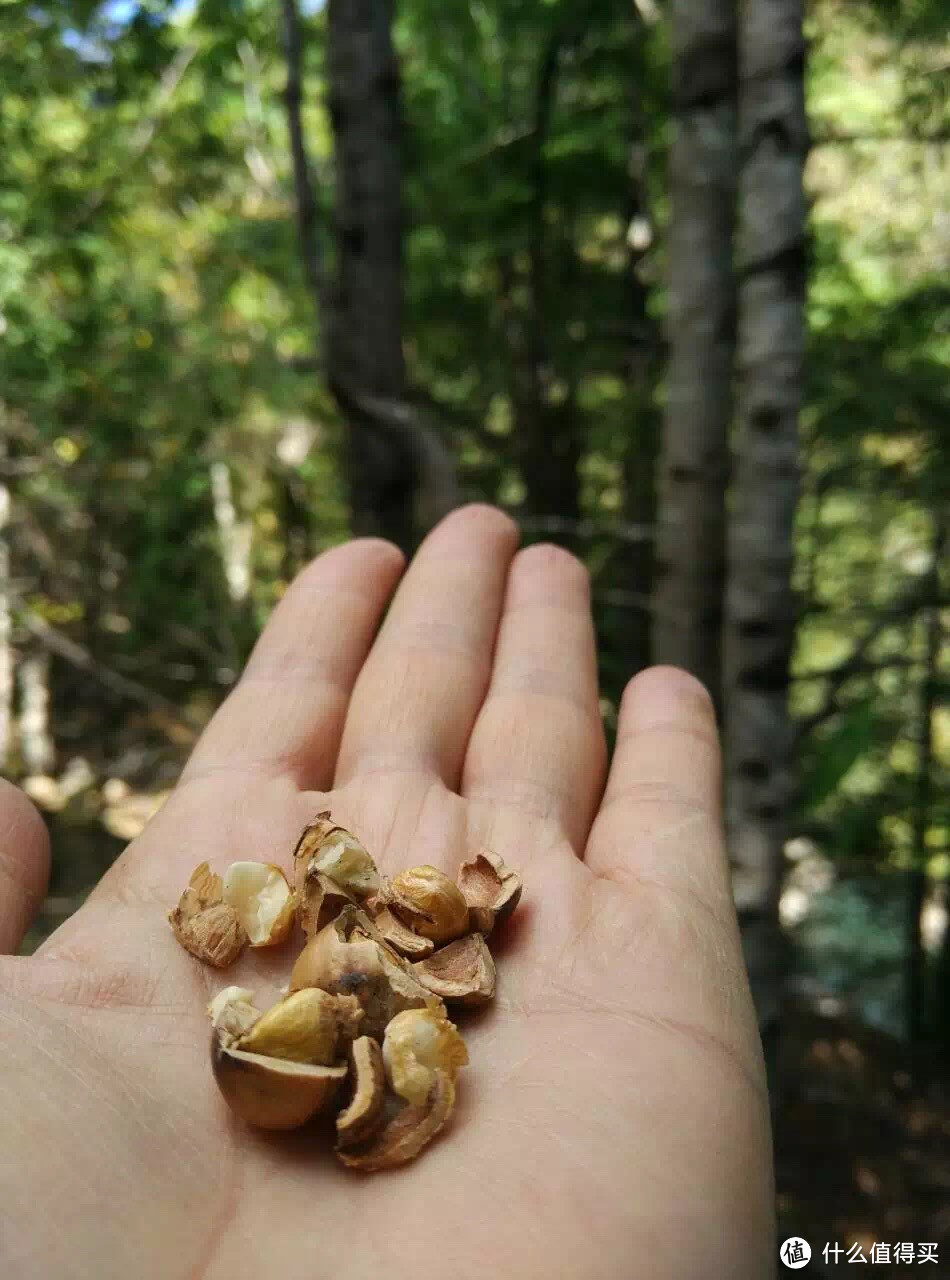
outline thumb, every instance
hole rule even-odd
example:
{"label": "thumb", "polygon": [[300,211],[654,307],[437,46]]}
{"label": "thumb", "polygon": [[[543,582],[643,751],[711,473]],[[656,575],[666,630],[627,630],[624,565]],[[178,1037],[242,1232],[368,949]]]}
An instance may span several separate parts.
{"label": "thumb", "polygon": [[14,953],[18,948],[37,910],[45,892],[49,873],[49,837],[44,823],[35,807],[22,791],[6,780],[0,779],[0,955]]}

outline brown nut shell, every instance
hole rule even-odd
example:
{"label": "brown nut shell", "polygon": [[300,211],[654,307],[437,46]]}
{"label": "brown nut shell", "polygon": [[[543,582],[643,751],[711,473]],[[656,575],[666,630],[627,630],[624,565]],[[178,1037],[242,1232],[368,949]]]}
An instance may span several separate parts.
{"label": "brown nut shell", "polygon": [[222,902],[222,882],[219,876],[211,871],[207,862],[203,862],[194,870],[177,906],[167,915],[172,928],[181,945],[198,959],[219,968],[228,967],[240,954],[249,940],[235,909]]}
{"label": "brown nut shell", "polygon": [[321,1066],[268,1057],[226,1047],[216,1033],[212,1040],[212,1069],[218,1088],[231,1109],[249,1124],[263,1129],[283,1130],[296,1128],[330,1105],[347,1073],[347,1065]]}
{"label": "brown nut shell", "polygon": [[354,1087],[352,1099],[336,1120],[339,1148],[360,1144],[370,1138],[384,1120],[384,1105],[386,1093],[386,1082],[381,1050],[377,1041],[366,1035],[354,1041],[351,1051],[351,1071]]}
{"label": "brown nut shell", "polygon": [[435,945],[432,940],[418,935],[387,908],[383,908],[375,917],[374,922],[387,945],[404,957],[411,960],[424,959],[433,953]]}
{"label": "brown nut shell", "polygon": [[296,878],[297,920],[304,933],[311,937],[334,919],[345,906],[355,902],[348,894],[326,876],[318,872],[309,872]]}
{"label": "brown nut shell", "polygon": [[412,972],[422,985],[448,1003],[475,1005],[487,1003],[494,997],[496,982],[495,964],[481,933],[476,932],[447,945],[426,959],[411,965]]}
{"label": "brown nut shell", "polygon": [[361,902],[377,893],[380,883],[379,873],[372,858],[359,840],[349,831],[333,822],[329,810],[324,810],[303,831],[294,850],[294,885],[297,896],[298,921],[306,933],[312,935],[325,925],[348,902]]}
{"label": "brown nut shell", "polygon": [[471,927],[486,935],[491,932],[495,924],[512,913],[520,900],[523,885],[520,877],[505,864],[502,858],[491,850],[486,849],[461,865],[457,878],[458,885],[469,906]]}
{"label": "brown nut shell", "polygon": [[290,991],[296,991],[308,987],[318,987],[331,994],[356,996],[365,1014],[360,1029],[363,1034],[382,1039],[386,1026],[395,1014],[409,1008],[442,1007],[440,1000],[421,985],[411,972],[408,965],[385,945],[369,918],[356,908],[347,907],[338,917],[309,941],[294,964],[290,979]]}
{"label": "brown nut shell", "polygon": [[366,1143],[353,1149],[338,1149],[338,1158],[349,1168],[366,1172],[373,1172],[395,1167],[412,1159],[432,1140],[448,1120],[454,1106],[455,1090],[453,1081],[447,1073],[439,1072],[434,1081],[428,1097],[422,1106],[406,1105],[399,1109],[391,1120]]}

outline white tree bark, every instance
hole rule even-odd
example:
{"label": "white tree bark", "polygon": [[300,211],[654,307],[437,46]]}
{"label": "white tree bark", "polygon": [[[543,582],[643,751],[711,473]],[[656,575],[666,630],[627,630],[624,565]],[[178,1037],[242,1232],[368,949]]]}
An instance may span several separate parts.
{"label": "white tree bark", "polygon": [[763,1029],[777,1018],[782,994],[782,952],[777,910],[782,868],[782,852],[793,780],[792,730],[787,708],[788,666],[796,618],[791,582],[793,525],[798,491],[798,419],[802,390],[804,337],[803,316],[805,276],[803,168],[808,142],[803,89],[802,0],[739,0],[739,119],[740,153],[738,239],[737,430],[728,532],[724,640],[724,693],[726,726],[727,814],[735,887],[751,980]]}
{"label": "white tree bark", "polygon": [[251,526],[249,521],[239,521],[234,500],[230,468],[221,460],[212,463],[210,467],[210,478],[214,515],[218,532],[223,568],[230,598],[237,603],[247,600],[251,582]]}
{"label": "white tree bark", "polygon": [[41,651],[25,655],[19,663],[17,674],[20,694],[19,733],[22,762],[27,773],[31,775],[48,774],[54,769],[55,749],[49,726],[49,677],[50,661],[47,653]]}
{"label": "white tree bark", "polygon": [[[0,772],[6,769],[12,748],[13,724],[13,695],[14,667],[12,647],[12,634],[10,552],[9,542],[10,498],[9,489],[0,478]],[[0,440],[0,458],[5,454],[5,447]]]}

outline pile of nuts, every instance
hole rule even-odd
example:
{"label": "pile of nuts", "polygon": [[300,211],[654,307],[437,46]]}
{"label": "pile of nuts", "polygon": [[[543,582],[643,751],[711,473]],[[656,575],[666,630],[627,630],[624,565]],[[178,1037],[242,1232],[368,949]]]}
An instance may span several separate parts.
{"label": "pile of nuts", "polygon": [[309,938],[291,971],[288,992],[266,1012],[255,1007],[253,991],[227,986],[210,1002],[213,1077],[229,1106],[248,1123],[266,1129],[292,1129],[325,1112],[336,1110],[336,1152],[345,1166],[366,1171],[385,1169],[414,1158],[445,1124],[454,1106],[456,1072],[469,1061],[464,1040],[447,1016],[446,1004],[479,1005],[493,999],[496,969],[485,939],[518,905],[522,880],[488,849],[461,865],[456,882],[430,865],[417,866],[385,880],[361,842],[323,811],[305,828],[295,849],[293,886],[275,864],[233,862],[222,879],[202,863],[168,918],[179,941],[195,957],[220,969],[233,963],[246,947],[271,947],[287,940],[296,921]]}

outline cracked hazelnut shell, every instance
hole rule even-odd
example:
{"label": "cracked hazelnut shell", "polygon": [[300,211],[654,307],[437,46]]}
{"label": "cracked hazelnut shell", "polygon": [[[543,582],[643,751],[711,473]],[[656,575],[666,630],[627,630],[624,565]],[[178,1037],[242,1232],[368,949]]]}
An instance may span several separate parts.
{"label": "cracked hazelnut shell", "polygon": [[394,950],[406,959],[413,960],[423,959],[432,954],[435,948],[434,942],[430,939],[418,935],[387,908],[383,908],[374,918],[374,923],[386,943]]}
{"label": "cracked hazelnut shell", "polygon": [[412,972],[422,985],[448,1003],[475,1005],[487,1003],[494,997],[496,982],[495,964],[481,933],[477,932],[452,942],[426,959],[411,965]]}
{"label": "cracked hazelnut shell", "polygon": [[303,831],[294,850],[294,884],[298,902],[298,920],[308,935],[317,932],[348,902],[362,902],[376,894],[380,885],[379,873],[372,858],[359,840],[349,831],[333,822],[329,810],[324,810]]}
{"label": "cracked hazelnut shell", "polygon": [[219,1090],[231,1109],[253,1127],[277,1130],[295,1129],[330,1105],[347,1073],[346,1065],[315,1065],[259,1055],[226,1046],[218,1032],[212,1036],[212,1070]]}
{"label": "cracked hazelnut shell", "polygon": [[363,1142],[373,1135],[383,1121],[386,1090],[386,1080],[380,1047],[377,1041],[367,1036],[362,1036],[353,1043],[351,1050],[351,1075],[353,1079],[353,1095],[349,1103],[336,1119],[339,1148],[355,1145]]}
{"label": "cracked hazelnut shell", "polygon": [[211,871],[208,862],[203,862],[194,870],[178,904],[168,915],[171,927],[181,945],[198,959],[219,968],[227,967],[240,955],[249,939],[236,910],[222,901],[223,884],[220,877]]}
{"label": "cracked hazelnut shell", "polygon": [[426,1007],[441,1007],[441,1001],[421,985],[411,972],[407,964],[384,944],[372,923],[364,913],[353,907],[347,907],[337,918],[318,933],[305,946],[291,972],[290,987],[291,992],[310,987],[318,987],[333,995],[355,995],[364,1010],[363,1033],[381,1039],[388,1023],[396,1013],[409,1008]]}
{"label": "cracked hazelnut shell", "polygon": [[513,912],[520,900],[522,889],[522,879],[505,864],[502,858],[491,850],[485,848],[471,860],[462,863],[457,876],[458,885],[469,907],[471,928],[483,934],[489,934],[497,922],[504,919]]}
{"label": "cracked hazelnut shell", "polygon": [[455,1092],[453,1080],[444,1072],[438,1072],[428,1096],[421,1105],[405,1105],[370,1139],[360,1147],[339,1149],[337,1153],[342,1163],[352,1169],[367,1172],[380,1171],[400,1165],[416,1157],[444,1126],[454,1108]]}

